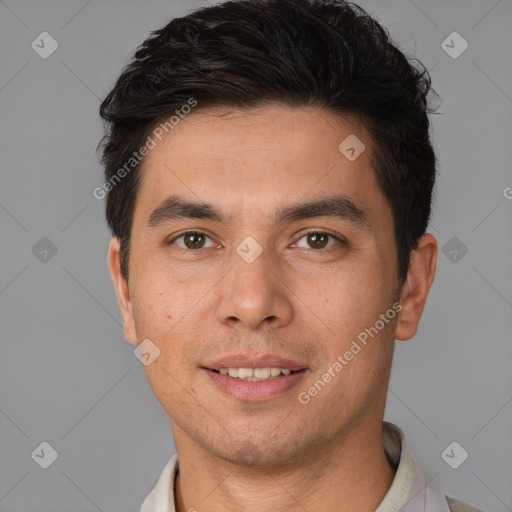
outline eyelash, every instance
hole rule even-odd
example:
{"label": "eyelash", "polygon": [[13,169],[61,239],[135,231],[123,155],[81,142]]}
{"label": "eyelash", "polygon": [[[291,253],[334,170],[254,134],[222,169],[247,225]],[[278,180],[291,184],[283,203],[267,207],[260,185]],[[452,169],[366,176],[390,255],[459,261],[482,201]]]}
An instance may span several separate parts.
{"label": "eyelash", "polygon": [[[303,238],[311,234],[326,235],[337,241],[337,242],[343,246],[348,245],[345,240],[328,232],[321,231],[314,230],[303,233],[295,244]],[[175,241],[188,235],[201,235],[211,239],[208,235],[200,231],[187,231],[175,237],[166,243],[167,246],[173,245]],[[204,248],[194,249],[185,248],[177,246],[178,249],[187,252],[201,252]],[[320,249],[315,249],[311,248],[311,250],[318,252],[325,252],[329,253],[333,251],[334,247],[330,247],[326,248]],[[211,249],[210,247],[205,249]]]}

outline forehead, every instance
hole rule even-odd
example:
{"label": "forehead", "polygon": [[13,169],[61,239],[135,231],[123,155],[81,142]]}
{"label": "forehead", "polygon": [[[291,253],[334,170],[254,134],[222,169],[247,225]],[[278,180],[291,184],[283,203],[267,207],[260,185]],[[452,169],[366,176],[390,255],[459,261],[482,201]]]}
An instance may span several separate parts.
{"label": "forehead", "polygon": [[277,105],[270,105],[245,111],[219,107],[191,113],[179,122],[146,156],[141,169],[141,179],[133,223],[147,221],[155,207],[171,195],[177,194],[194,201],[217,205],[228,216],[275,219],[275,212],[278,206],[340,193],[362,207],[374,219],[390,219],[389,208],[377,184],[371,161],[373,142],[363,124],[352,117],[343,117],[315,108],[293,108]]}

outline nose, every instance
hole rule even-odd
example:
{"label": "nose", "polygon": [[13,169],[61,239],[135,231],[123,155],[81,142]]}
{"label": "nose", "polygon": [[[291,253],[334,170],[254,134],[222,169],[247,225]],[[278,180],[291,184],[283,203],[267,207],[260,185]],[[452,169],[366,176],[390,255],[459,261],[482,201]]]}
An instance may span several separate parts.
{"label": "nose", "polygon": [[218,320],[223,323],[236,328],[244,328],[248,330],[257,330],[266,327],[274,329],[285,326],[290,323],[293,317],[293,308],[290,299],[290,292],[286,284],[286,278],[275,259],[270,257],[269,252],[264,250],[253,262],[247,261],[237,253],[233,252],[233,267],[224,280],[221,281],[218,291],[220,295],[218,305]]}

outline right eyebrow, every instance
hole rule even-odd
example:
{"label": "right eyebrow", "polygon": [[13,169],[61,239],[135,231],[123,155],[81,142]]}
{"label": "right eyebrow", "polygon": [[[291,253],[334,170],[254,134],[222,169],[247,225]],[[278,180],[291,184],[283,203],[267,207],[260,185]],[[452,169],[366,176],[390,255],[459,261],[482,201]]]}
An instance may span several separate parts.
{"label": "right eyebrow", "polygon": [[225,216],[214,206],[206,203],[192,202],[176,195],[171,195],[162,202],[151,214],[147,224],[150,228],[155,227],[167,221],[183,219],[203,219],[225,224],[229,223],[230,218]]}

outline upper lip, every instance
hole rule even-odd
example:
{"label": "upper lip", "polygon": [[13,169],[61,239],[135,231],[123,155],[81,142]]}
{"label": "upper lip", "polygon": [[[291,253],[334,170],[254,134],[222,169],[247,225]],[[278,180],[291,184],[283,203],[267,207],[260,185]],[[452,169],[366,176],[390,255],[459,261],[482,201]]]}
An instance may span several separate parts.
{"label": "upper lip", "polygon": [[275,355],[268,354],[259,356],[253,356],[241,354],[235,355],[228,355],[207,364],[204,367],[209,369],[216,370],[223,368],[260,368],[269,367],[290,369],[292,371],[297,371],[306,368],[306,366],[298,362],[291,359],[285,358]]}

